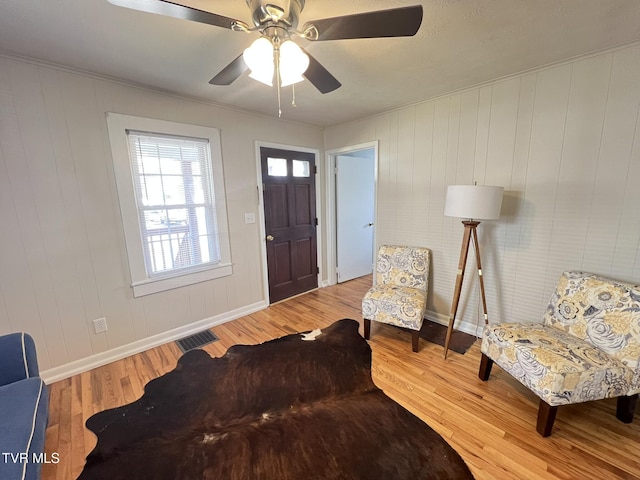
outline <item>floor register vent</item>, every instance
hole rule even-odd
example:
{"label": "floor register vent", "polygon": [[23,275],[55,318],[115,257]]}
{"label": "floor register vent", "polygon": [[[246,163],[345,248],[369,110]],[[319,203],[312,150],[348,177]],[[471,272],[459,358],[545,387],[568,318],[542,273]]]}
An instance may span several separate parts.
{"label": "floor register vent", "polygon": [[204,331],[200,332],[176,341],[176,343],[182,352],[185,353],[190,350],[202,347],[206,345],[214,342],[218,340],[218,337],[213,334],[209,329]]}

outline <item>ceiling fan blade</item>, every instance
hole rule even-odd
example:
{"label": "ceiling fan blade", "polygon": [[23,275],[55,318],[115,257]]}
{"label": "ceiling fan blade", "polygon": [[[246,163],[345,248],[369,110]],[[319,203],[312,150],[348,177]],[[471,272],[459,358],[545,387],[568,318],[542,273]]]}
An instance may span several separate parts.
{"label": "ceiling fan blade", "polygon": [[309,65],[303,76],[323,94],[329,93],[341,87],[341,83],[312,56],[306,51],[305,52],[309,58]]}
{"label": "ceiling fan blade", "polygon": [[213,85],[229,85],[239,78],[248,68],[243,58],[243,54],[241,54],[230,63],[214,77],[208,82]]}
{"label": "ceiling fan blade", "polygon": [[241,24],[244,25],[244,23],[231,18],[204,11],[165,0],[108,0],[111,4],[150,13],[154,13],[176,18],[207,24],[230,29],[235,25]]}
{"label": "ceiling fan blade", "polygon": [[305,23],[302,30],[306,39],[318,41],[348,39],[390,37],[412,36],[416,34],[421,24],[423,15],[423,9],[420,5],[370,12],[317,20]]}

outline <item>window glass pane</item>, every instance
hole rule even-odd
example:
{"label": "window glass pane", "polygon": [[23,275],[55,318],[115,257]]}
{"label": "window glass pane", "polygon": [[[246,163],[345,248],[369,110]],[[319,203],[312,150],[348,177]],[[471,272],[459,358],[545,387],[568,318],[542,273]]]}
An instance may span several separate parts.
{"label": "window glass pane", "polygon": [[140,191],[140,200],[143,206],[164,206],[164,197],[162,179],[160,175],[145,175],[139,177]]}
{"label": "window glass pane", "polygon": [[207,198],[205,195],[205,190],[203,187],[203,182],[202,177],[198,176],[196,177],[192,177],[193,187],[193,202],[197,204],[201,204],[206,202]]}
{"label": "window glass pane", "polygon": [[143,174],[156,174],[160,173],[160,163],[157,157],[144,156],[140,156],[138,164],[139,164],[139,168]]}
{"label": "window glass pane", "polygon": [[293,177],[309,177],[310,175],[309,161],[293,160]]}
{"label": "window glass pane", "polygon": [[271,158],[267,158],[268,174],[270,176],[287,176],[287,160],[282,158]]}
{"label": "window glass pane", "polygon": [[[186,226],[188,222],[187,209],[168,209],[167,212],[167,220],[165,223],[170,227],[182,226]],[[175,231],[177,229],[171,229]]]}
{"label": "window glass pane", "polygon": [[182,176],[170,175],[171,176],[163,175],[162,180],[162,188],[164,195],[164,205],[183,205],[186,203],[185,196],[185,186]]}
{"label": "window glass pane", "polygon": [[201,235],[199,239],[200,252],[202,257],[203,262],[211,262],[210,247],[210,236],[206,235]]}
{"label": "window glass pane", "polygon": [[162,174],[165,175],[171,174],[172,175],[182,175],[183,171],[182,170],[183,162],[172,158],[162,158],[160,166]]}
{"label": "window glass pane", "polygon": [[144,230],[152,230],[160,228],[163,228],[163,226],[166,222],[167,215],[165,210],[149,210],[144,212]]}

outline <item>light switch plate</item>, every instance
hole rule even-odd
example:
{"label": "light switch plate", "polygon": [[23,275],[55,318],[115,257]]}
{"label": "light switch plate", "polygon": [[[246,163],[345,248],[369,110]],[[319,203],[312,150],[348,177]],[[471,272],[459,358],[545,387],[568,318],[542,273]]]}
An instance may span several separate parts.
{"label": "light switch plate", "polygon": [[255,217],[255,213],[251,212],[252,213],[245,213],[245,224],[254,224],[256,220]]}

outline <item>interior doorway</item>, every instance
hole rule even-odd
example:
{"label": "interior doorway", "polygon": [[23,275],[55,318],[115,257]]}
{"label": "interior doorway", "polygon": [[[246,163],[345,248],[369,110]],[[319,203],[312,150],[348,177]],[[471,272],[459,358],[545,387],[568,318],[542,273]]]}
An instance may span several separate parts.
{"label": "interior doorway", "polygon": [[329,177],[327,192],[329,218],[327,231],[329,240],[328,250],[329,268],[329,283],[339,283],[373,273],[375,237],[375,198],[377,159],[377,141],[328,152],[329,169],[332,173]]}

